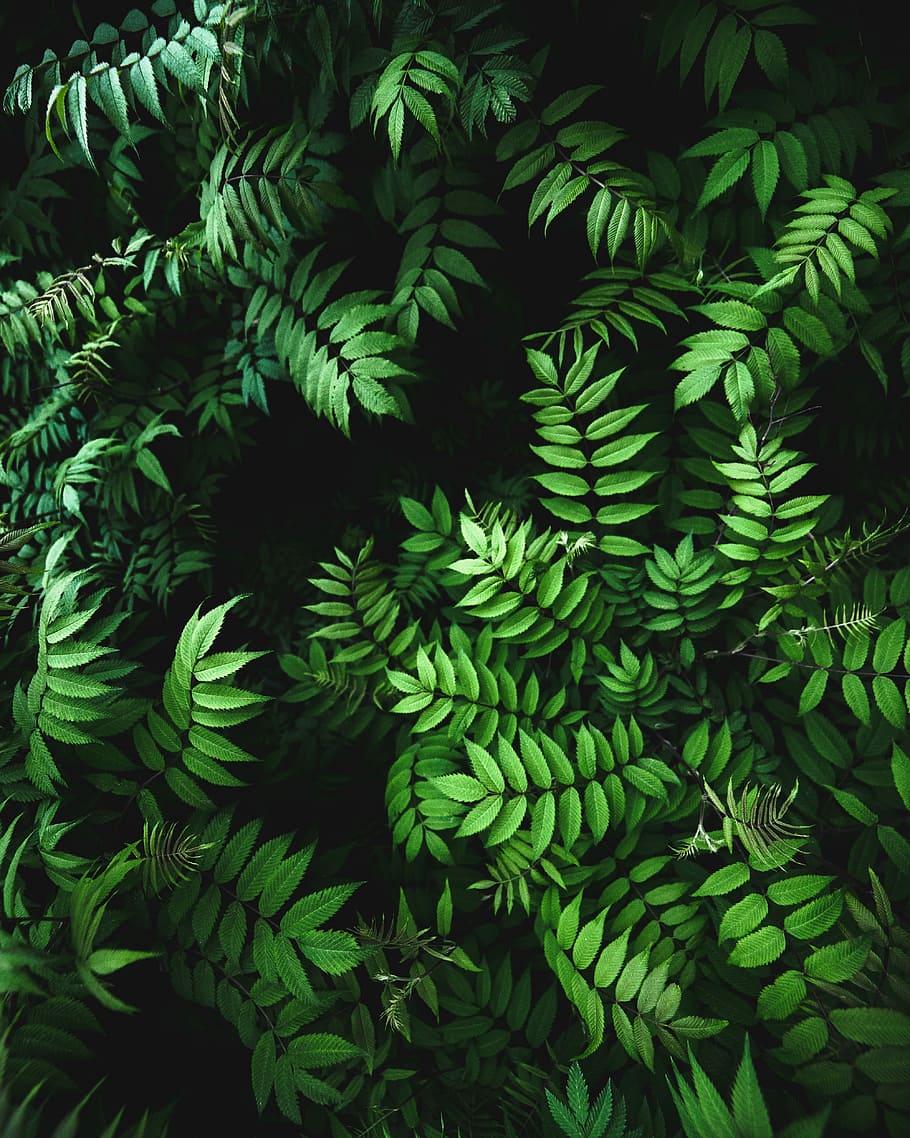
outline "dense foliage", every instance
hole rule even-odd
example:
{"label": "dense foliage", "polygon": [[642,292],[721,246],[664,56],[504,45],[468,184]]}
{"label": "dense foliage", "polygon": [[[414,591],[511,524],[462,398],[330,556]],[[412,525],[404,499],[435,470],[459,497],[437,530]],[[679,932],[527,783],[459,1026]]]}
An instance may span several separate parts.
{"label": "dense foliage", "polygon": [[6,56],[0,220],[0,449],[4,731],[0,748],[0,1133],[149,1137],[218,1130],[247,1135],[525,1135],[786,1138],[906,1132],[910,1103],[910,843],[910,525],[903,453],[910,372],[910,92],[887,28],[833,25],[777,0],[684,0],[616,14],[605,41],[603,5],[577,3],[559,14],[495,0],[159,1],[126,11],[105,0],[99,11],[38,5],[0,13]]}

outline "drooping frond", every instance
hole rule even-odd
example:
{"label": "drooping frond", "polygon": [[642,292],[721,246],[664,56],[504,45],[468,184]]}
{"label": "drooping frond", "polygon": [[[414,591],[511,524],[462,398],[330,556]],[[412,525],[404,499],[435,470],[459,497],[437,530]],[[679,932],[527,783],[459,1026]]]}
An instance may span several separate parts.
{"label": "drooping frond", "polygon": [[785,816],[796,797],[799,785],[797,779],[788,795],[781,800],[782,789],[779,784],[756,787],[745,785],[737,801],[732,782],[728,784],[725,817],[732,820],[736,834],[751,858],[763,866],[782,866],[794,858],[811,827],[807,825],[787,822]]}
{"label": "drooping frond", "polygon": [[882,549],[902,534],[910,530],[910,512],[906,512],[889,525],[883,520],[877,524],[863,523],[859,534],[854,535],[850,527],[837,536],[813,541],[801,558],[801,563],[810,577],[809,582],[817,580],[830,581],[839,573],[848,577],[855,576],[862,567],[868,567]]}
{"label": "drooping frond", "polygon": [[878,627],[877,621],[882,612],[874,612],[866,605],[855,601],[852,606],[844,606],[836,612],[833,621],[828,621],[825,617],[820,625],[809,624],[805,628],[790,630],[790,635],[800,640],[817,633],[823,633],[833,642],[833,634],[837,634],[844,642],[852,636],[872,634]]}
{"label": "drooping frond", "polygon": [[210,846],[199,842],[186,826],[179,827],[175,821],[164,825],[157,822],[150,824],[147,819],[144,823],[141,848],[143,885],[152,895],[157,895],[164,886],[174,887],[198,869],[201,854]]}

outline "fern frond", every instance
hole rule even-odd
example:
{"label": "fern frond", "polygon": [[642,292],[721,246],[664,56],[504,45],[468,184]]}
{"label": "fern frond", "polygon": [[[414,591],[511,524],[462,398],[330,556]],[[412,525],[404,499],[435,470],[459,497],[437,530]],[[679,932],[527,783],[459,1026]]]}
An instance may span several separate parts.
{"label": "fern frond", "polygon": [[348,714],[354,713],[360,705],[367,691],[367,685],[363,678],[346,674],[340,665],[328,662],[324,669],[306,673],[307,677],[320,689],[331,692],[336,699],[344,703]]}
{"label": "fern frond", "polygon": [[40,326],[50,326],[55,332],[57,324],[68,329],[74,321],[72,306],[74,305],[83,316],[90,320],[94,315],[93,303],[95,291],[86,274],[86,267],[65,273],[54,279],[44,290],[29,303],[28,310]]}
{"label": "fern frond", "polygon": [[[34,101],[45,101],[45,131],[52,150],[62,158],[54,136],[54,126],[58,121],[90,167],[96,169],[89,138],[88,102],[95,104],[120,136],[129,138],[131,128],[130,113],[143,108],[164,125],[168,121],[162,104],[175,81],[205,104],[212,68],[221,58],[221,45],[213,29],[228,21],[222,5],[201,5],[204,21],[193,26],[177,12],[174,4],[152,6],[170,14],[163,37],[145,14],[133,8],[117,28],[106,22],[96,26],[89,40],[78,39],[62,59],[48,49],[38,65],[21,64],[5,92],[3,103],[6,113],[29,113]],[[131,50],[124,37],[132,37],[142,32],[142,52]],[[70,74],[64,80],[63,65]]]}
{"label": "fern frond", "polygon": [[[729,1106],[723,1099],[709,1076],[698,1063],[689,1046],[688,1051],[692,1082],[687,1082],[674,1063],[675,1087],[670,1083],[670,1092],[680,1117],[686,1138],[704,1138],[708,1135],[719,1138],[720,1134],[766,1136],[773,1134],[767,1106],[751,1058],[749,1039],[746,1035],[741,1060],[734,1079]],[[801,1123],[806,1135],[820,1138],[828,1112],[827,1108],[821,1115],[817,1114]]]}
{"label": "fern frond", "polygon": [[[54,522],[41,522],[29,525],[15,527],[11,529],[3,528],[2,514],[0,517],[0,558],[5,558],[19,551],[31,537],[54,524]],[[13,567],[4,561],[0,562],[0,566],[10,572]]]}
{"label": "fern frond", "polygon": [[884,547],[900,535],[910,530],[910,510],[905,510],[895,522],[886,525],[884,519],[877,523],[863,523],[861,534],[854,536],[851,527],[847,527],[840,535],[812,541],[811,548],[800,556],[800,563],[812,575],[801,584],[806,586],[816,581],[829,582],[839,569],[847,578],[855,574],[860,568],[867,567],[874,561]]}
{"label": "fern frond", "polygon": [[378,949],[394,948],[407,953],[416,953],[434,941],[434,936],[425,937],[426,928],[410,934],[405,927],[388,922],[382,916],[378,921],[374,919],[368,923],[361,917],[356,927],[346,930],[356,937],[365,948]]}
{"label": "fern frond", "polygon": [[174,887],[186,879],[197,870],[203,852],[211,847],[211,843],[202,843],[184,826],[179,827],[175,821],[165,825],[157,823],[150,825],[147,819],[144,823],[141,848],[143,885],[150,894],[157,896],[164,886]]}
{"label": "fern frond", "polygon": [[869,606],[855,601],[851,609],[847,604],[835,612],[834,620],[817,625],[811,624],[801,629],[790,630],[789,634],[801,642],[809,635],[823,632],[833,645],[833,632],[846,641],[855,636],[871,633],[877,629],[877,619],[884,610],[873,612]]}
{"label": "fern frond", "polygon": [[738,802],[734,795],[732,782],[728,784],[726,804],[727,808],[726,817],[733,821],[736,834],[750,856],[767,868],[781,867],[793,859],[811,826],[786,822],[784,818],[796,796],[799,784],[797,779],[789,794],[781,801],[782,787],[778,784],[759,787],[745,786]]}
{"label": "fern frond", "polygon": [[112,335],[120,321],[115,319],[103,332],[93,336],[71,355],[67,366],[80,398],[85,398],[92,394],[97,394],[99,388],[110,386],[112,364],[106,357],[105,353],[121,346],[119,341],[114,339]]}

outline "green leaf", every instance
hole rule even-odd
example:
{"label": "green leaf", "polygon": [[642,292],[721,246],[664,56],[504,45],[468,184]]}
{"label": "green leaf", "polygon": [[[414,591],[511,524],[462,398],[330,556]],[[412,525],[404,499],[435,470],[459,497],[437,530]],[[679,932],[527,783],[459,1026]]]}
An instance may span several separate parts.
{"label": "green leaf", "polygon": [[459,218],[447,218],[440,224],[440,234],[445,239],[466,247],[475,247],[498,248],[498,243],[485,230],[475,223]]}
{"label": "green leaf", "polygon": [[268,883],[274,871],[280,864],[291,841],[292,834],[284,834],[268,840],[259,846],[241,873],[234,888],[234,892],[239,900],[249,902],[257,899]]}
{"label": "green leaf", "polygon": [[462,773],[454,773],[448,775],[438,776],[431,779],[431,783],[445,794],[449,798],[457,802],[467,803],[480,801],[488,794],[488,788],[477,779]]}
{"label": "green leaf", "polygon": [[640,1057],[631,1022],[626,1012],[619,1003],[613,1003],[611,1011],[614,1029],[617,1038],[627,1053],[633,1060],[638,1061]]}
{"label": "green leaf", "polygon": [[594,975],[594,983],[596,987],[603,988],[609,987],[619,974],[625,962],[631,929],[627,928],[616,938],[603,948],[597,962]]}
{"label": "green leaf", "polygon": [[746,364],[738,360],[729,364],[724,371],[724,388],[728,403],[736,419],[740,422],[744,422],[748,416],[750,407],[755,395],[755,384],[751,373]]}
{"label": "green leaf", "polygon": [[422,711],[430,705],[434,699],[434,693],[431,691],[424,691],[419,693],[405,697],[394,704],[390,709],[392,713],[406,714],[410,714],[418,711]]}
{"label": "green leaf", "polygon": [[532,476],[548,491],[562,496],[573,497],[578,497],[588,493],[589,489],[588,483],[581,476],[562,473],[549,473]]}
{"label": "green leaf", "polygon": [[737,183],[744,175],[749,165],[750,153],[744,149],[737,149],[724,154],[716,161],[708,175],[696,205],[696,212],[701,210]]}
{"label": "green leaf", "polygon": [[[583,1133],[575,1116],[547,1089],[545,1092],[550,1112],[566,1135],[570,1138],[583,1138]],[[574,1071],[579,1069],[575,1063],[569,1075],[570,1081]],[[584,1111],[579,1117],[583,1118],[587,1117],[587,1106],[585,1106]]]}
{"label": "green leaf", "polygon": [[333,916],[358,888],[360,883],[350,883],[330,886],[300,898],[282,917],[280,924],[281,931],[292,937],[297,937],[317,927]]}
{"label": "green leaf", "polygon": [[258,1113],[262,1114],[269,1099],[275,1079],[276,1063],[276,1050],[275,1037],[272,1031],[265,1031],[260,1036],[253,1051],[251,1067],[253,1093]]}
{"label": "green leaf", "polygon": [[840,917],[843,907],[843,894],[838,891],[817,898],[788,913],[784,920],[784,929],[790,936],[805,940],[816,938],[833,926]]}
{"label": "green leaf", "polygon": [[568,850],[572,848],[580,835],[582,816],[582,809],[580,797],[577,789],[573,786],[569,786],[560,794],[557,811],[558,823],[563,846]]}
{"label": "green leaf", "polygon": [[215,804],[194,780],[181,770],[174,767],[168,767],[163,774],[168,786],[181,801],[192,807],[207,810],[215,810]]}
{"label": "green leaf", "polygon": [[686,1016],[671,1022],[670,1026],[674,1032],[686,1038],[706,1038],[716,1034],[727,1026],[728,1020],[695,1016]]}
{"label": "green leaf", "polygon": [[683,1121],[690,1123],[685,1129],[692,1134],[698,1133],[696,1126],[700,1124],[711,1135],[734,1135],[736,1129],[732,1115],[712,1082],[693,1055],[690,1059],[692,1082],[691,1088],[677,1071],[676,1076],[677,1093],[671,1088],[671,1094]]}
{"label": "green leaf", "polygon": [[790,333],[814,353],[821,356],[833,355],[835,350],[833,341],[827,328],[819,318],[798,307],[785,307],[783,315],[784,324]]}
{"label": "green leaf", "polygon": [[874,240],[867,230],[854,219],[845,217],[840,219],[838,223],[838,232],[840,236],[874,257],[878,257],[878,251]]}
{"label": "green leaf", "polygon": [[393,157],[397,164],[399,158],[403,136],[404,120],[404,104],[402,100],[396,100],[389,111],[387,122],[387,130]]}
{"label": "green leaf", "polygon": [[682,989],[677,983],[671,983],[664,988],[654,1009],[654,1019],[660,1024],[667,1024],[677,1012],[682,998]]}
{"label": "green leaf", "polygon": [[724,155],[731,151],[750,148],[758,142],[760,137],[757,131],[750,127],[727,127],[716,132],[683,152],[679,157],[686,158]]}
{"label": "green leaf", "polygon": [[519,159],[512,167],[503,184],[503,192],[523,184],[542,172],[552,161],[556,153],[554,143],[549,142],[541,145]]}
{"label": "green leaf", "polygon": [[789,131],[777,131],[774,136],[774,143],[779,155],[782,169],[784,174],[797,191],[802,191],[806,189],[808,184],[808,168],[805,150],[797,137]]}
{"label": "green leaf", "polygon": [[98,88],[104,108],[105,113],[119,134],[128,138],[130,129],[127,100],[121,82],[119,68],[110,66],[107,71],[103,72],[98,80]]}
{"label": "green leaf", "polygon": [[674,391],[674,409],[678,410],[705,397],[711,390],[720,377],[721,369],[720,365],[709,365],[701,368],[697,368],[679,382]]}
{"label": "green leaf", "polygon": [[829,1014],[832,1025],[846,1038],[859,1043],[875,1045],[910,1045],[910,1016],[898,1010],[884,1007],[833,1008]]}
{"label": "green leaf", "polygon": [[156,77],[151,59],[144,55],[130,67],[130,85],[133,93],[141,104],[156,118],[164,125],[168,123],[161,106],[158,93],[158,81]]}
{"label": "green leaf", "polygon": [[[718,87],[719,105],[721,109],[725,107],[742,70],[752,42],[752,31],[747,25],[742,24],[728,43],[725,37],[721,49],[721,62],[718,79]],[[715,35],[716,39],[720,33],[720,24]],[[708,70],[706,64],[706,95]]]}
{"label": "green leaf", "polygon": [[856,718],[865,726],[871,726],[871,710],[870,703],[865,686],[859,677],[850,673],[844,673],[841,678],[841,687],[845,702]]}
{"label": "green leaf", "polygon": [[120,949],[103,949],[95,949],[89,956],[86,963],[90,971],[97,975],[109,975],[134,962],[158,956],[159,954],[154,952]]}
{"label": "green leaf", "polygon": [[888,1083],[906,1086],[910,1078],[910,1051],[905,1047],[893,1047],[888,1046],[871,1049],[856,1056],[856,1067],[876,1083]]}
{"label": "green leaf", "polygon": [[667,979],[670,969],[670,960],[668,959],[655,967],[646,975],[638,992],[636,1006],[640,1015],[648,1015],[655,1011],[657,1004],[667,986]]}
{"label": "green leaf", "polygon": [[571,1110],[577,1120],[584,1120],[590,1112],[590,1100],[587,1086],[579,1064],[574,1062],[570,1069],[567,1084],[567,1100]]}
{"label": "green leaf", "polygon": [[907,708],[906,703],[896,683],[889,676],[877,675],[872,680],[873,696],[877,706],[886,720],[895,728],[901,729],[905,726],[907,718]]}
{"label": "green leaf", "polygon": [[874,825],[878,821],[878,817],[859,797],[848,791],[828,785],[826,787],[841,807],[852,817],[856,819],[866,826]]}
{"label": "green leaf", "polygon": [[776,960],[786,949],[786,939],[783,932],[778,928],[767,926],[750,933],[738,941],[728,956],[728,963],[739,967],[748,968],[762,967]]}
{"label": "green leaf", "polygon": [[503,774],[495,760],[484,748],[479,746],[472,740],[466,740],[465,744],[474,774],[486,790],[498,794],[504,793],[505,788],[505,782]]}
{"label": "green leaf", "polygon": [[836,983],[850,979],[857,974],[865,962],[869,952],[870,943],[868,938],[862,937],[849,941],[841,941],[824,947],[810,954],[804,962],[806,976],[830,983]]}
{"label": "green leaf", "polygon": [[774,1138],[770,1119],[751,1059],[748,1035],[745,1040],[743,1056],[735,1077],[731,1093],[734,1123],[741,1138]]}
{"label": "green leaf", "polygon": [[622,768],[623,777],[635,788],[650,797],[667,800],[667,787],[654,773],[639,766],[628,764]]}
{"label": "green leaf", "polygon": [[783,1020],[788,1019],[805,998],[807,990],[805,981],[800,973],[794,970],[789,970],[782,973],[762,989],[758,997],[757,1012],[759,1018],[767,1020]]}
{"label": "green leaf", "polygon": [[601,841],[610,823],[610,809],[604,790],[600,782],[593,779],[585,786],[584,802],[585,820],[596,841]]}
{"label": "green leaf", "polygon": [[562,445],[546,445],[544,446],[535,446],[531,448],[538,456],[552,466],[581,469],[587,465],[587,459],[581,452],[573,447]]}
{"label": "green leaf", "polygon": [[446,877],[444,888],[437,904],[436,916],[437,930],[441,936],[447,936],[451,929],[452,919],[454,910],[449,879]]}
{"label": "green leaf", "polygon": [[893,671],[903,651],[906,640],[906,620],[901,618],[891,622],[879,633],[876,643],[873,658],[873,669],[879,673],[888,673]]}
{"label": "green leaf", "polygon": [[[613,209],[614,198],[612,193],[608,187],[604,186],[599,189],[592,200],[588,210],[586,228],[588,243],[592,254],[595,258],[605,230]],[[612,258],[613,254],[612,248],[608,246]],[[624,199],[623,204],[628,205]]]}
{"label": "green leaf", "polygon": [[439,268],[446,275],[465,282],[487,287],[483,277],[478,273],[473,264],[465,255],[458,250],[442,246],[436,246],[433,251],[433,261]]}
{"label": "green leaf", "polygon": [[338,1035],[326,1032],[299,1035],[288,1044],[288,1052],[294,1064],[305,1068],[330,1066],[361,1055],[361,1049],[354,1044]]}
{"label": "green leaf", "polygon": [[771,362],[773,373],[785,389],[792,389],[798,383],[800,374],[800,361],[799,352],[790,336],[782,328],[770,327],[766,339],[766,348]]}
{"label": "green leaf", "polygon": [[[548,790],[552,784],[552,775],[543,752],[535,739],[522,728],[518,728],[522,761],[529,776],[536,786],[542,789]],[[545,796],[541,796],[535,805],[535,812],[541,801],[545,800]],[[533,713],[533,708],[528,713]]]}
{"label": "green leaf", "polygon": [[694,890],[692,894],[693,897],[715,897],[728,893],[744,884],[750,878],[750,870],[747,863],[735,863],[723,867],[708,876],[701,886]]}
{"label": "green leaf", "polygon": [[693,769],[699,769],[708,751],[709,735],[709,722],[705,719],[701,719],[683,744],[682,756],[687,765]]}
{"label": "green leaf", "polygon": [[420,92],[410,85],[404,85],[401,90],[402,97],[404,104],[418,122],[431,136],[439,148],[441,142],[435,112],[428,99]]}
{"label": "green leaf", "polygon": [[85,77],[78,73],[68,82],[66,96],[66,108],[68,116],[81,150],[91,168],[95,170],[95,164],[88,145],[87,104],[87,85]]}
{"label": "green leaf", "polygon": [[770,883],[767,889],[767,897],[777,904],[790,906],[802,903],[817,895],[823,889],[835,879],[832,875],[821,875],[816,874],[791,876]]}
{"label": "green leaf", "polygon": [[[781,88],[785,87],[789,76],[789,67],[786,49],[782,40],[775,32],[761,29],[755,32],[753,40],[753,48],[756,60],[760,68],[775,87]],[[805,188],[799,184],[796,189]]]}
{"label": "green leaf", "polygon": [[189,51],[178,40],[172,40],[165,45],[160,57],[166,69],[183,84],[192,90],[200,88],[201,78],[200,73]]}
{"label": "green leaf", "polygon": [[286,936],[279,934],[274,937],[272,944],[272,953],[279,978],[284,983],[291,994],[302,1000],[311,1001],[314,996],[312,986],[295,947]]}
{"label": "green leaf", "polygon": [[489,829],[493,824],[503,806],[502,796],[493,793],[473,807],[465,817],[455,832],[455,837],[466,837]]}
{"label": "green leaf", "polygon": [[751,932],[764,920],[768,912],[768,902],[761,894],[753,893],[743,898],[728,909],[722,918],[718,931],[718,940],[742,937]]}
{"label": "green leaf", "polygon": [[714,323],[721,327],[742,331],[755,331],[763,329],[767,326],[767,320],[762,312],[750,305],[738,300],[728,300],[692,306],[692,311],[696,311],[706,316]]}
{"label": "green leaf", "polygon": [[505,842],[515,833],[523,820],[527,809],[527,799],[522,796],[517,796],[506,801],[503,806],[488,834],[485,844],[489,847]]}
{"label": "green leaf", "polygon": [[298,1100],[297,1081],[295,1077],[295,1070],[289,1055],[283,1053],[277,1058],[274,1085],[276,1102],[281,1112],[293,1123],[300,1125],[302,1121]]}
{"label": "green leaf", "polygon": [[906,809],[910,810],[910,759],[897,743],[892,743],[891,772],[894,785]]}
{"label": "green leaf", "polygon": [[513,746],[501,735],[497,735],[497,749],[498,763],[510,787],[520,794],[524,794],[528,787],[528,776]]}
{"label": "green leaf", "polygon": [[592,84],[564,92],[545,107],[541,113],[541,121],[547,125],[552,125],[563,120],[598,91],[603,89],[601,84]]}
{"label": "green leaf", "polygon": [[402,495],[399,500],[402,511],[409,522],[416,528],[423,531],[432,532],[436,531],[436,524],[433,516],[426,507],[414,499]]}
{"label": "green leaf", "polygon": [[774,195],[780,175],[780,165],[777,151],[772,141],[764,139],[753,148],[751,166],[753,186],[762,217],[764,218]]}
{"label": "green leaf", "polygon": [[[684,82],[705,42],[717,15],[716,4],[710,3],[705,5],[697,6],[694,14],[690,15],[687,21],[680,51],[680,83]],[[680,4],[680,12],[684,10]]]}
{"label": "green leaf", "polygon": [[295,892],[308,868],[315,848],[314,843],[310,843],[307,847],[282,861],[272,872],[267,883],[262,891],[259,903],[260,914],[265,917],[273,917],[284,905],[290,897]]}
{"label": "green leaf", "polygon": [[693,17],[698,9],[697,0],[682,0],[680,4],[675,5],[668,12],[663,24],[657,66],[658,72],[662,71],[673,57],[680,49],[684,35],[688,31]]}
{"label": "green leaf", "polygon": [[592,964],[601,946],[606,909],[590,920],[580,929],[572,948],[572,960],[575,967],[580,970],[587,968]]}
{"label": "green leaf", "polygon": [[628,197],[621,197],[610,218],[607,230],[607,246],[611,260],[615,260],[619,248],[627,233],[629,223],[633,215],[633,207]]}
{"label": "green leaf", "polygon": [[597,448],[590,458],[595,467],[614,467],[628,461],[633,457],[657,435],[657,431],[647,431],[639,435],[623,435]]}
{"label": "green leaf", "polygon": [[556,939],[559,947],[566,951],[572,946],[578,931],[580,910],[583,898],[583,892],[578,892],[561,912],[558,921],[556,929]]}
{"label": "green leaf", "polygon": [[811,674],[800,695],[798,713],[802,715],[810,711],[820,703],[824,695],[830,673],[820,668],[819,670]]}
{"label": "green leaf", "polygon": [[910,844],[905,837],[893,827],[880,825],[877,829],[877,834],[882,847],[901,873],[906,874],[910,873]]}
{"label": "green leaf", "polygon": [[235,900],[230,902],[226,908],[218,927],[218,941],[228,960],[234,964],[238,964],[246,941],[247,929],[246,911],[241,903]]}
{"label": "green leaf", "polygon": [[634,999],[647,973],[651,948],[649,944],[647,947],[628,960],[622,970],[616,982],[615,993],[615,998],[619,1001],[625,1002]]}

